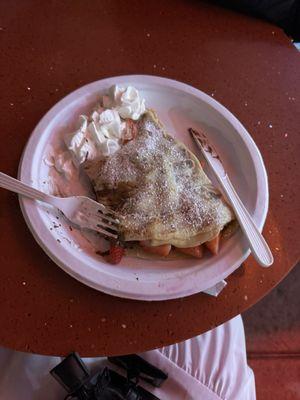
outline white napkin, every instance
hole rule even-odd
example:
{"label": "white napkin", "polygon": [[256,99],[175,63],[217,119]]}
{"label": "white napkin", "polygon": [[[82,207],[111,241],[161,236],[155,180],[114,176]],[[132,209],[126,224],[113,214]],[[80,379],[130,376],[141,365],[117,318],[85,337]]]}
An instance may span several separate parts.
{"label": "white napkin", "polygon": [[227,284],[228,283],[224,280],[222,280],[215,285],[208,289],[202,292],[211,295],[215,297],[217,297],[219,294],[224,288]]}

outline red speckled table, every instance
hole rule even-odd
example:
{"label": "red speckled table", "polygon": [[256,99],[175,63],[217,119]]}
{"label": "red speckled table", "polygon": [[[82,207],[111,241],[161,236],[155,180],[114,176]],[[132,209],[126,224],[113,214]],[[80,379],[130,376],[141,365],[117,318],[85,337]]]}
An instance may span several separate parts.
{"label": "red speckled table", "polygon": [[125,300],[109,296],[86,287],[67,275],[50,260],[37,245],[23,221],[16,195],[0,190],[0,226],[1,230],[0,273],[0,344],[14,349],[43,354],[64,355],[75,349],[83,356],[107,355],[142,351],[180,341],[211,329],[247,309],[267,293],[292,269],[299,257],[299,143],[300,55],[283,32],[270,24],[196,1],[186,0],[152,2],[146,1],[54,1],[44,2],[25,0],[0,3],[1,76],[0,87],[1,130],[0,171],[16,176],[21,153],[31,132],[44,113],[61,98],[83,84],[106,77],[124,74],[153,74],[173,78],[190,84],[215,97],[237,116],[252,135],[261,151],[269,174],[270,192],[270,208],[264,232],[275,256],[275,264],[268,270],[259,267],[251,256],[228,280],[228,285],[217,299],[201,294],[178,300],[150,303]]}

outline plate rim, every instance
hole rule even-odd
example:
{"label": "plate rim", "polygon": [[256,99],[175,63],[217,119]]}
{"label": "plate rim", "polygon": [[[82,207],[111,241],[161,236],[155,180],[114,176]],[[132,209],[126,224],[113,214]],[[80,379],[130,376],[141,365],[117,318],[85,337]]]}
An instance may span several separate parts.
{"label": "plate rim", "polygon": [[[263,196],[258,192],[256,203],[261,205],[260,212],[260,218],[257,224],[260,231],[262,231],[267,215],[269,203],[268,177],[262,156],[256,144],[250,134],[243,125],[227,108],[204,92],[188,84],[172,79],[151,75],[142,75],[123,75],[101,79],[87,84],[76,89],[64,97],[51,107],[42,117],[32,132],[26,144],[21,156],[18,171],[18,178],[21,179],[24,175],[24,165],[29,155],[28,153],[38,140],[37,134],[43,125],[48,119],[52,120],[58,112],[71,103],[83,92],[98,85],[110,85],[114,83],[120,83],[123,81],[141,81],[145,80],[147,84],[162,84],[185,92],[191,94],[210,105],[215,111],[223,116],[233,127],[237,132],[247,147],[253,161],[258,185],[260,190],[264,192]],[[33,208],[38,212],[38,207],[28,199],[19,196],[19,202],[25,220],[34,238],[44,251],[57,265],[74,278],[83,283],[95,289],[111,295],[135,300],[154,301],[166,300],[185,297],[206,289],[192,288],[181,293],[170,293],[163,290],[164,293],[159,294],[137,293],[129,293],[121,288],[103,286],[100,282],[95,282],[87,277],[83,277],[71,268],[52,251],[45,244],[37,232],[37,228],[30,216]],[[217,278],[211,279],[211,284],[207,285],[207,289],[228,276],[250,255],[250,248],[243,255],[221,274]]]}

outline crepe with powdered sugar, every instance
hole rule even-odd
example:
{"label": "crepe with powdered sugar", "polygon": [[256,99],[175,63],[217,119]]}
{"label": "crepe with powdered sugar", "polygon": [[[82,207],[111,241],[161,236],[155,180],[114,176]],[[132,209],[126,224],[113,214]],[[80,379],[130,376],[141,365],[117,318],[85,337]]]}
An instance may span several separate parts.
{"label": "crepe with powdered sugar", "polygon": [[208,241],[217,236],[224,226],[234,219],[234,214],[219,193],[212,185],[202,168],[197,158],[181,143],[168,134],[153,111],[148,110],[135,125],[137,134],[135,138],[122,145],[120,149],[112,155],[102,160],[86,162],[84,168],[91,180],[99,202],[109,205],[119,214],[121,238],[125,241],[150,240],[152,247],[167,243],[179,247],[192,247]]}

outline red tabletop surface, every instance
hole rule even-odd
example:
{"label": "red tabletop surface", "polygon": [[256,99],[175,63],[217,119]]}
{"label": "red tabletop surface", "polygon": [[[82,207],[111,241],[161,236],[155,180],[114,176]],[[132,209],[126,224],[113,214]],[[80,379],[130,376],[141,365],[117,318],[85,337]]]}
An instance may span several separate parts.
{"label": "red tabletop surface", "polygon": [[114,298],[91,289],[71,278],[52,262],[36,243],[25,224],[15,194],[0,190],[0,226],[1,230],[0,273],[0,345],[19,350],[43,354],[64,355],[76,349],[82,356],[110,355],[142,351],[184,340],[219,325],[250,307],[275,286],[293,267],[299,259],[299,141],[300,57],[290,40],[280,29],[265,22],[196,1],[69,1],[27,1],[4,2],[0,3],[1,76],[0,99],[1,121],[0,170],[16,177],[21,153],[34,127],[47,110],[68,93],[85,84],[102,78],[124,74],[154,74],[185,82],[213,96],[237,116],[253,137],[263,156],[269,176],[270,194],[270,208],[264,232],[275,257],[273,268],[263,269],[250,256],[243,266],[228,278],[228,285],[218,298],[200,294],[177,300],[151,303]]}

